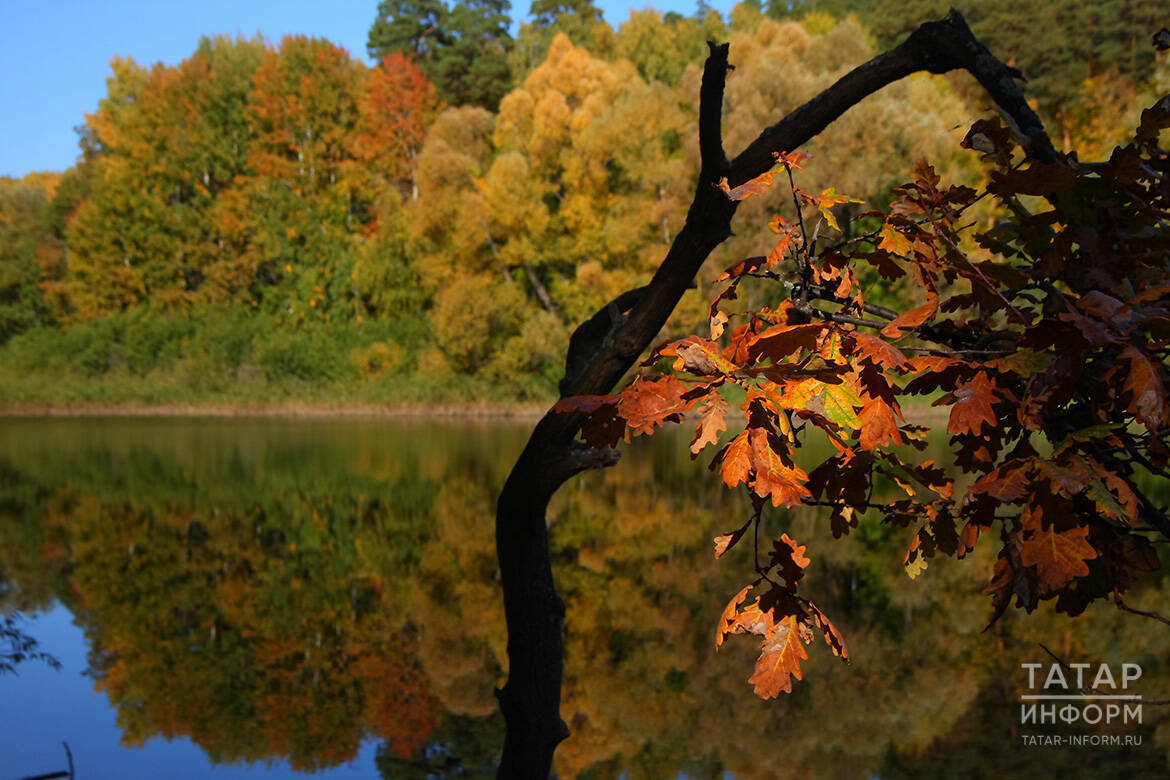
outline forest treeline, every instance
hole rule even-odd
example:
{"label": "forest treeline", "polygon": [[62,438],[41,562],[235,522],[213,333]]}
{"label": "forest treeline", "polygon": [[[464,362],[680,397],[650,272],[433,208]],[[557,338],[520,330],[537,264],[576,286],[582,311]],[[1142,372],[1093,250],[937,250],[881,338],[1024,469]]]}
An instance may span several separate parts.
{"label": "forest treeline", "polygon": [[[622,291],[644,283],[680,228],[698,167],[696,103],[706,39],[729,40],[735,66],[724,103],[725,144],[730,151],[923,21],[943,15],[947,2],[878,3],[871,0],[741,3],[725,18],[701,1],[692,17],[636,10],[614,30],[588,0],[536,0],[513,38],[508,0],[382,0],[368,38],[372,66],[322,39],[204,38],[190,57],[175,66],[112,59],[106,96],[79,129],[81,156],[69,171],[0,179],[0,401],[19,404],[315,401],[364,403],[542,398],[552,395],[572,327]],[[1065,150],[1098,159],[1132,127],[1141,108],[1170,88],[1170,63],[1150,45],[1150,34],[1164,23],[1159,2],[996,2],[963,7],[977,35],[1029,77],[1025,87]],[[982,169],[958,143],[972,121],[987,110],[971,83],[922,75],[891,86],[853,109],[816,140],[799,185],[810,191],[829,189],[882,206],[917,158],[927,156],[946,178],[978,184]],[[711,280],[726,263],[761,251],[749,230],[719,251],[667,329],[688,332],[704,317]],[[745,203],[740,224],[763,227],[786,206],[778,195]],[[846,235],[857,230],[863,206],[844,204],[837,219]]]}

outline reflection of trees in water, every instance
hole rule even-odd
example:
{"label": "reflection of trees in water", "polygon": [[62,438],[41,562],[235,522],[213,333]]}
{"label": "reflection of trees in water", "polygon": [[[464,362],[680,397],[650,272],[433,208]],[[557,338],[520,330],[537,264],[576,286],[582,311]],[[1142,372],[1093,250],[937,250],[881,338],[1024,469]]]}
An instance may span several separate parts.
{"label": "reflection of trees in water", "polygon": [[[489,774],[503,734],[493,694],[507,658],[489,509],[520,431],[381,425],[281,428],[235,425],[217,433],[189,425],[161,438],[148,427],[121,433],[90,431],[66,447],[69,429],[0,449],[0,569],[18,585],[26,604],[61,598],[86,628],[96,680],[115,706],[127,743],[186,734],[218,761],[286,759],[299,768],[318,768],[348,760],[366,737],[379,738],[378,767],[386,777]],[[813,556],[808,588],[837,617],[856,662],[845,668],[823,648],[811,648],[805,679],[790,696],[764,703],[749,695],[752,642],[732,642],[714,656],[715,619],[749,566],[750,544],[715,562],[705,540],[740,523],[748,510],[700,474],[675,441],[653,442],[612,471],[588,475],[562,492],[551,513],[558,580],[567,600],[565,716],[574,733],[557,752],[557,770],[564,776],[654,778],[683,771],[690,777],[859,776],[981,775],[993,767],[1051,769],[1066,760],[1050,750],[1017,748],[1019,662],[1048,661],[1035,644],[1040,639],[1065,659],[1141,663],[1152,695],[1166,675],[1162,627],[1099,607],[1078,621],[1043,613],[980,633],[989,613],[967,566],[939,561],[913,583],[900,568],[902,550],[911,533],[864,523],[848,539],[834,543],[823,518],[807,512],[779,519]],[[1170,740],[1165,715],[1147,706],[1141,750],[1084,749],[1069,773],[1142,774],[1165,763],[1150,742]],[[1136,603],[1165,603],[1165,579],[1152,583]]]}

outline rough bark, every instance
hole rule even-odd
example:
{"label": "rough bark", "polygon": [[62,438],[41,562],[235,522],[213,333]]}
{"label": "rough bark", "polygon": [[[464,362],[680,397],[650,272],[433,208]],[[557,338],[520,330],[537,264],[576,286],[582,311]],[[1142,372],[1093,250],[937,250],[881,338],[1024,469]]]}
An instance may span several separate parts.
{"label": "rough bark", "polygon": [[[953,10],[945,19],[924,24],[898,46],[853,70],[828,89],[762,132],[741,154],[729,162],[722,147],[721,124],[723,95],[728,66],[728,46],[711,44],[702,79],[699,123],[701,170],[686,222],[654,276],[644,288],[624,294],[597,313],[573,334],[560,396],[609,393],[657,335],[710,252],[731,235],[731,221],[737,206],[716,185],[724,176],[733,188],[774,167],[774,153],[797,149],[855,104],[885,86],[918,71],[941,73],[964,68],[980,82],[1013,125],[1030,156],[1049,163],[1060,160],[1047,135],[1012,79],[1021,75],[995,58],[975,39],[960,14]],[[538,423],[503,488],[497,504],[496,536],[508,632],[509,677],[498,695],[507,730],[499,772],[501,778],[547,779],[555,747],[570,733],[560,714],[564,604],[555,591],[550,562],[546,518],[547,502],[563,482],[581,471],[617,463],[616,451],[592,450],[574,440],[582,421],[581,415],[549,413]]]}

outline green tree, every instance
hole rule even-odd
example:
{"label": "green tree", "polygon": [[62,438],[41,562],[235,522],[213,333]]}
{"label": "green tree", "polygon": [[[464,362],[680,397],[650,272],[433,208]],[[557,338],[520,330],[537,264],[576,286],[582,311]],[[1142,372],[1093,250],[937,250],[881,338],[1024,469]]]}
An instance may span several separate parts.
{"label": "green tree", "polygon": [[33,174],[20,180],[0,176],[0,346],[15,335],[31,328],[49,325],[53,320],[52,310],[42,288],[43,282],[55,275],[62,253],[61,243],[53,233],[50,206],[58,177]]}
{"label": "green tree", "polygon": [[509,0],[457,0],[450,7],[441,0],[421,0],[414,2],[399,0],[382,0],[368,36],[367,49],[369,55],[381,61],[389,53],[401,53],[412,57],[420,69],[435,86],[443,100],[454,105],[477,105],[493,110],[509,86],[508,53],[513,45],[510,33]]}

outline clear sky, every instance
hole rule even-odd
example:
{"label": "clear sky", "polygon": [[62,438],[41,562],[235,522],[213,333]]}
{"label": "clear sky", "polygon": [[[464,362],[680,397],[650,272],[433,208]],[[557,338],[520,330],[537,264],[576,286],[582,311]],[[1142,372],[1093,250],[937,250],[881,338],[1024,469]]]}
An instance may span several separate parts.
{"label": "clear sky", "polygon": [[[365,43],[379,0],[127,0],[0,0],[0,95],[4,104],[0,112],[0,175],[19,176],[37,170],[63,170],[74,163],[78,153],[77,136],[73,128],[83,123],[83,115],[94,111],[104,93],[109,61],[114,56],[130,57],[141,64],[176,64],[193,52],[201,35],[240,34],[250,37],[258,32],[274,42],[287,34],[299,33],[329,39],[365,62]],[[695,0],[598,0],[606,19],[615,26],[626,18],[630,7],[652,7],[687,14],[694,12]],[[514,0],[513,19],[522,20],[530,0]],[[726,15],[732,0],[716,0],[711,4]]]}

